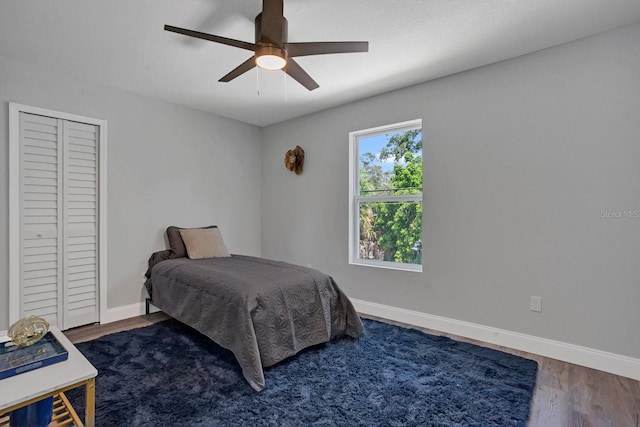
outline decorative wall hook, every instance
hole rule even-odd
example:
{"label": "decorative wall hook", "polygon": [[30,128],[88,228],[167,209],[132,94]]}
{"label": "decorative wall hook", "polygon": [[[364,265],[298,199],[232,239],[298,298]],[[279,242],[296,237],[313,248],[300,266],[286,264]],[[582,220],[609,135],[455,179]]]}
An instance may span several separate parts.
{"label": "decorative wall hook", "polygon": [[304,159],[305,154],[303,149],[299,146],[297,146],[292,150],[288,150],[285,154],[284,162],[287,169],[294,172],[298,175],[302,173],[303,169]]}

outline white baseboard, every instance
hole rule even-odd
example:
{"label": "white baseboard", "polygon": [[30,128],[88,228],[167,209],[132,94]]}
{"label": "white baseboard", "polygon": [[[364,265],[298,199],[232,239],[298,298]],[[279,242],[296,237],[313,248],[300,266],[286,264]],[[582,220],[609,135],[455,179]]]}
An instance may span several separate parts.
{"label": "white baseboard", "polygon": [[415,326],[439,331],[531,353],[607,372],[640,381],[640,359],[630,357],[566,343],[477,324],[400,308],[351,298],[352,303],[357,311],[365,315],[370,315]]}
{"label": "white baseboard", "polygon": [[131,304],[130,305],[107,309],[105,314],[101,313],[100,319],[100,323],[104,324],[126,319],[144,314],[145,312],[144,302],[139,303]]}
{"label": "white baseboard", "polygon": [[[105,314],[100,316],[100,323],[103,324],[109,323],[145,314],[145,301],[125,306],[116,307],[116,308],[107,309]],[[160,311],[156,306],[150,305],[150,313],[152,313]]]}

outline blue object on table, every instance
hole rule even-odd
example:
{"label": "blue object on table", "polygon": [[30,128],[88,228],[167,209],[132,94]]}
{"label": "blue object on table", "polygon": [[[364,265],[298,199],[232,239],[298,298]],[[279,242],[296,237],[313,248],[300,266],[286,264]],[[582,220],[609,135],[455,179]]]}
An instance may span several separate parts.
{"label": "blue object on table", "polygon": [[53,405],[53,396],[12,411],[10,415],[10,427],[45,427],[52,421]]}
{"label": "blue object on table", "polygon": [[68,352],[58,341],[50,331],[45,336],[33,345],[22,347],[17,346],[10,342],[0,343],[0,380],[26,372],[60,362],[68,359]]}

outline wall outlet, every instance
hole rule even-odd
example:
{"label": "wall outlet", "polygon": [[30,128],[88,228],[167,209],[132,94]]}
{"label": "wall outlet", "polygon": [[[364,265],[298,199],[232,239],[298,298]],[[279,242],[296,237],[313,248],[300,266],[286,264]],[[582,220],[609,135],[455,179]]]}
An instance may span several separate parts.
{"label": "wall outlet", "polygon": [[540,297],[535,296],[531,296],[530,301],[530,309],[533,311],[537,312],[541,312],[542,310],[542,298]]}

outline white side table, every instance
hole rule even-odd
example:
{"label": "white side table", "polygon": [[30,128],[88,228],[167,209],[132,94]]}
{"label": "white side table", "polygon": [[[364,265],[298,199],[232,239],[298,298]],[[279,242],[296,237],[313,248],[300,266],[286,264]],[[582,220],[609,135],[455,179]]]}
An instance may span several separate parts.
{"label": "white side table", "polygon": [[[57,327],[53,326],[49,329],[56,338],[65,348],[68,352],[68,360],[40,368],[8,378],[0,380],[0,414],[5,414],[19,408],[48,397],[56,395],[81,386],[85,386],[86,407],[85,412],[85,426],[94,427],[95,423],[95,378],[98,373],[96,369],[65,336]],[[68,401],[63,397],[64,402],[68,405]],[[67,407],[74,413],[73,408]]]}

